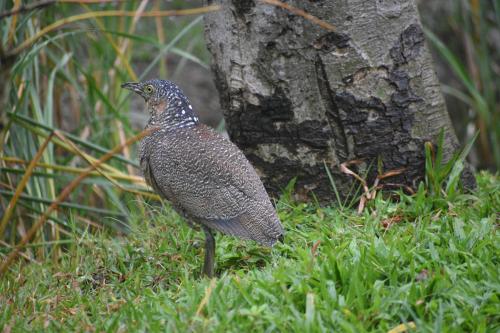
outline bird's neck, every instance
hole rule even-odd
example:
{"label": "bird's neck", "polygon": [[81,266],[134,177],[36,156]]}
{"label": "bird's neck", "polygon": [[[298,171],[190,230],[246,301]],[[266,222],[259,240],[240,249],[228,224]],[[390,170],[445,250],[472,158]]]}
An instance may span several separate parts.
{"label": "bird's neck", "polygon": [[167,105],[149,105],[150,119],[146,127],[160,127],[161,130],[166,131],[182,128],[186,128],[193,127],[199,124],[199,119],[195,114],[189,101],[185,98],[173,100]]}

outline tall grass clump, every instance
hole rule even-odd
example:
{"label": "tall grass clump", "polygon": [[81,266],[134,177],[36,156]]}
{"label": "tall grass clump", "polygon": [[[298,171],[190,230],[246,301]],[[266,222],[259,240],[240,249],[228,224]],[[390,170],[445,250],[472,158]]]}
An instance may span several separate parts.
{"label": "tall grass clump", "polygon": [[464,52],[453,51],[450,47],[444,44],[435,34],[428,30],[425,31],[429,40],[446,62],[461,83],[463,89],[457,89],[450,86],[444,86],[442,90],[465,103],[469,110],[469,128],[468,132],[470,136],[477,131],[479,132],[476,148],[480,163],[479,167],[500,170],[500,106],[499,102],[500,94],[500,69],[498,65],[500,58],[497,36],[500,32],[500,1],[459,0],[453,4],[454,14],[448,19],[454,38],[462,41]]}
{"label": "tall grass clump", "polygon": [[[156,202],[159,198],[148,189],[138,173],[134,150],[127,139],[137,133],[129,121],[127,93],[119,88],[123,81],[139,80],[152,71],[159,71],[164,76],[168,75],[164,59],[170,53],[175,53],[186,61],[205,62],[192,52],[201,53],[199,45],[193,45],[193,41],[201,41],[201,14],[217,8],[213,6],[201,8],[179,8],[178,2],[171,4],[176,10],[162,8],[162,2],[138,1],[73,1],[35,2],[24,4],[19,1],[0,0],[0,77],[2,84],[0,91],[0,213],[0,256],[6,256],[14,251],[30,261],[37,261],[52,256],[56,261],[62,248],[87,230],[107,228],[115,232],[127,233],[130,211],[144,211],[144,201]],[[139,76],[132,64],[132,59],[137,59],[148,64]],[[38,244],[26,248],[23,244]],[[78,184],[71,185],[77,178]],[[176,19],[171,16],[183,16]]]}

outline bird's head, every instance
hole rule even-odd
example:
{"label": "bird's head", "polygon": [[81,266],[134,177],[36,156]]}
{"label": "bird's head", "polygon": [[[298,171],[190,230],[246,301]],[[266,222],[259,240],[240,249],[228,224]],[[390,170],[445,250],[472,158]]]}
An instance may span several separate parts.
{"label": "bird's head", "polygon": [[146,102],[151,117],[150,124],[169,127],[185,127],[197,125],[199,121],[193,110],[192,106],[187,98],[177,85],[170,81],[158,79],[155,79],[137,83],[131,82],[122,84],[121,87],[132,91],[143,97]]}

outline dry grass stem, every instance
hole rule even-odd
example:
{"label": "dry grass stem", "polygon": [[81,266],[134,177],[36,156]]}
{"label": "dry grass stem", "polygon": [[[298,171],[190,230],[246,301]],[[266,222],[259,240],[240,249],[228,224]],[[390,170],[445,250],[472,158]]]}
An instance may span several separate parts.
{"label": "dry grass stem", "polygon": [[[379,185],[380,180],[399,175],[403,173],[407,169],[403,168],[388,171],[382,174],[377,175],[372,187],[371,191],[368,186],[367,181],[353,171],[347,168],[352,165],[356,165],[360,164],[363,160],[352,160],[342,163],[340,166],[340,171],[348,175],[352,176],[359,181],[362,185],[364,193],[361,195],[359,203],[357,213],[361,214],[367,202],[376,198],[377,190],[385,187],[385,184]],[[408,191],[409,186],[402,186]],[[413,192],[410,187],[410,192]]]}
{"label": "dry grass stem", "polygon": [[[83,168],[73,167],[61,165],[55,165],[44,163],[37,163],[36,166],[42,168],[76,174],[80,174],[86,170]],[[121,180],[129,181],[136,184],[146,186],[144,179],[140,176],[128,175],[120,172],[118,173],[107,173],[108,176],[114,179]],[[29,162],[15,157],[0,157],[0,160],[4,161],[7,164],[21,164],[25,165],[30,163]],[[97,176],[101,175],[101,172],[93,171],[89,176]]]}
{"label": "dry grass stem", "polygon": [[[16,55],[28,48],[39,39],[45,35],[65,25],[79,21],[90,19],[94,19],[98,17],[134,17],[138,14],[134,11],[116,10],[111,10],[107,11],[97,11],[80,14],[68,17],[57,21],[47,26],[30,38],[27,39],[15,48],[6,52],[5,53],[8,58]],[[158,11],[151,11],[140,14],[141,17],[157,17],[180,16],[184,16],[199,15],[220,10],[220,6],[216,5],[209,6],[190,9]]]}
{"label": "dry grass stem", "polygon": [[205,294],[197,309],[196,314],[196,316],[200,316],[203,309],[206,305],[208,302],[210,298],[210,296],[215,286],[216,279],[211,279],[210,284],[206,289],[205,292]]}
{"label": "dry grass stem", "polygon": [[258,0],[260,1],[267,4],[277,6],[281,8],[285,9],[310,21],[319,26],[325,29],[330,31],[334,31],[336,30],[335,26],[332,25],[306,12],[290,5],[277,0]]}
{"label": "dry grass stem", "polygon": [[47,220],[52,212],[56,210],[61,202],[65,200],[72,192],[84,179],[90,175],[90,173],[102,164],[113,157],[113,155],[121,151],[126,146],[130,145],[135,142],[155,131],[159,128],[152,128],[143,131],[129,139],[124,143],[117,146],[104,155],[70,183],[63,190],[57,198],[47,209],[37,222],[33,225],[15,248],[11,251],[7,257],[2,263],[0,267],[0,275],[3,275],[10,265],[17,257],[21,248],[23,248],[34,236]]}
{"label": "dry grass stem", "polygon": [[24,189],[35,168],[38,161],[39,161],[52,138],[54,134],[52,132],[45,140],[38,150],[33,159],[28,166],[23,175],[16,189],[16,190],[7,207],[0,223],[0,235],[3,235],[8,222],[15,208],[16,204]]}

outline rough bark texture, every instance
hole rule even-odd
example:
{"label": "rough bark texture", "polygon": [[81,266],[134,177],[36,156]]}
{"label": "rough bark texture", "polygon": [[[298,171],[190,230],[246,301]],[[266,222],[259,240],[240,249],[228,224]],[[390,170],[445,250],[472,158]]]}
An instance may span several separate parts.
{"label": "rough bark texture", "polygon": [[[357,168],[360,173],[367,171],[372,179],[377,174],[377,160],[382,159],[384,171],[406,167],[404,174],[387,181],[413,185],[424,176],[424,142],[435,139],[442,128],[446,131],[446,151],[449,156],[458,145],[424,39],[416,7],[413,0],[328,0],[285,1],[337,27],[335,32],[327,31],[312,23],[283,9],[251,0],[216,0],[208,3],[221,3],[223,10],[205,17],[206,39],[214,61],[213,68],[230,137],[245,153],[261,174],[268,189],[275,194],[295,176],[299,192],[313,191],[321,201],[330,201],[334,195],[324,165],[330,168],[340,193],[348,195],[353,179],[339,172],[340,163],[355,159],[363,159],[364,163]],[[465,181],[473,185],[474,180],[469,174]]]}

